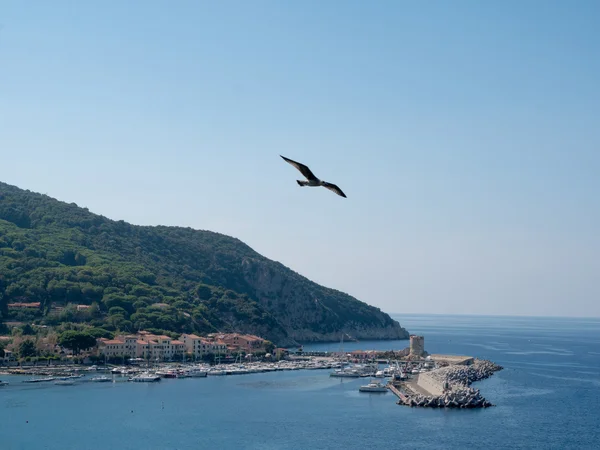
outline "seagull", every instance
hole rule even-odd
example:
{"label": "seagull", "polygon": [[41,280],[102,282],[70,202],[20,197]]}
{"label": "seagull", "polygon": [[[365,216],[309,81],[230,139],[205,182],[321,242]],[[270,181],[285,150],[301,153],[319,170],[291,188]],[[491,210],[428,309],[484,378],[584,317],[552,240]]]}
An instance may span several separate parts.
{"label": "seagull", "polygon": [[346,196],[340,188],[334,184],[318,179],[307,166],[298,162],[292,160],[280,155],[284,160],[299,170],[308,181],[296,180],[300,187],[306,186],[315,187],[322,186],[343,197],[346,198]]}

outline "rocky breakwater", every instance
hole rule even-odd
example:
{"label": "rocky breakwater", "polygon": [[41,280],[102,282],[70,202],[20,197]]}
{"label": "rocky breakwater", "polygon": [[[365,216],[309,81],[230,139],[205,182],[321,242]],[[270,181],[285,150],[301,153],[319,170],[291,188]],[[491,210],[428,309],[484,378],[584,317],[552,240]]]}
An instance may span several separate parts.
{"label": "rocky breakwater", "polygon": [[410,388],[410,384],[406,385],[411,392],[399,404],[416,407],[453,408],[486,408],[494,405],[483,397],[478,389],[470,387],[471,383],[490,377],[497,371],[502,370],[502,367],[490,361],[484,360],[475,360],[471,366],[454,365],[445,367],[418,375],[427,377],[427,384],[416,383],[421,387],[425,385],[438,387],[437,391],[442,393],[438,395],[424,395]]}

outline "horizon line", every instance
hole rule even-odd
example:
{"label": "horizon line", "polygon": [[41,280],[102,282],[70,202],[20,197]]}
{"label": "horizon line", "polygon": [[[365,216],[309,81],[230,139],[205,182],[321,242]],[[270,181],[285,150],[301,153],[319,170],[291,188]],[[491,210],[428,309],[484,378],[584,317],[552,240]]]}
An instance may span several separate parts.
{"label": "horizon line", "polygon": [[545,316],[529,315],[491,314],[472,313],[468,314],[450,313],[445,314],[441,313],[401,313],[396,312],[392,313],[387,313],[391,316],[435,316],[440,317],[444,316],[459,317],[483,317],[506,318],[529,318],[552,319],[577,319],[596,320],[600,320],[600,316],[573,316],[547,315]]}

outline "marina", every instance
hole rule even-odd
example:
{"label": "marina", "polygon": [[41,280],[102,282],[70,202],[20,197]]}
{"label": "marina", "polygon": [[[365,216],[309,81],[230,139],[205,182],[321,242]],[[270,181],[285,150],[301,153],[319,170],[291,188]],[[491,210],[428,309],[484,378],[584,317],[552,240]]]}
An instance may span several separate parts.
{"label": "marina", "polygon": [[[60,367],[14,368],[7,373],[35,376],[22,383],[47,383],[53,381],[55,385],[68,386],[88,382],[94,383],[111,382],[156,383],[162,380],[174,380],[237,376],[284,371],[317,370],[329,370],[329,378],[354,380],[369,377],[371,382],[358,386],[359,393],[387,393],[390,389],[398,399],[397,404],[414,407],[455,408],[485,408],[493,405],[482,396],[479,391],[470,387],[471,383],[487,378],[503,368],[489,361],[475,359],[469,356],[436,354],[432,356],[425,351],[423,336],[410,335],[410,347],[398,352],[386,352],[394,358],[382,358],[386,353],[357,350],[346,353],[342,351],[325,356],[289,354],[277,361],[268,360],[247,362],[240,357],[233,362],[213,364],[201,363],[167,362],[152,364],[142,359],[135,359],[126,364],[114,366],[104,365]],[[340,344],[340,351],[343,346],[343,338]]]}

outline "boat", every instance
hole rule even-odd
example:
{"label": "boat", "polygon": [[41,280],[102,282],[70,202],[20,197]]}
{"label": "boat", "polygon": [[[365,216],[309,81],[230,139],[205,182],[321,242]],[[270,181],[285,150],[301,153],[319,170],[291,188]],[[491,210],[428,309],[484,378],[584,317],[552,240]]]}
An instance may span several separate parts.
{"label": "boat", "polygon": [[75,384],[75,380],[67,378],[62,378],[55,380],[54,384],[57,385],[73,385]]}
{"label": "boat", "polygon": [[191,368],[187,373],[189,377],[207,377],[207,371],[202,370],[198,368]]}
{"label": "boat", "polygon": [[23,380],[22,383],[34,383],[47,382],[55,380],[55,378],[53,377],[49,377],[45,378],[40,378],[27,380]]}
{"label": "boat", "polygon": [[95,382],[111,382],[112,380],[113,379],[106,376],[97,376],[99,377],[94,377],[90,379],[90,381]]}
{"label": "boat", "polygon": [[339,369],[330,373],[330,377],[351,378],[358,378],[362,375],[356,370],[352,369]]}
{"label": "boat", "polygon": [[161,380],[161,377],[155,374],[147,373],[144,373],[137,375],[128,379],[128,381],[139,382],[157,382]]}
{"label": "boat", "polygon": [[386,386],[382,383],[378,381],[371,381],[369,384],[365,385],[359,387],[359,391],[362,392],[387,392],[387,390]]}
{"label": "boat", "polygon": [[5,386],[7,386],[9,383],[5,381],[0,380],[0,387]]}

